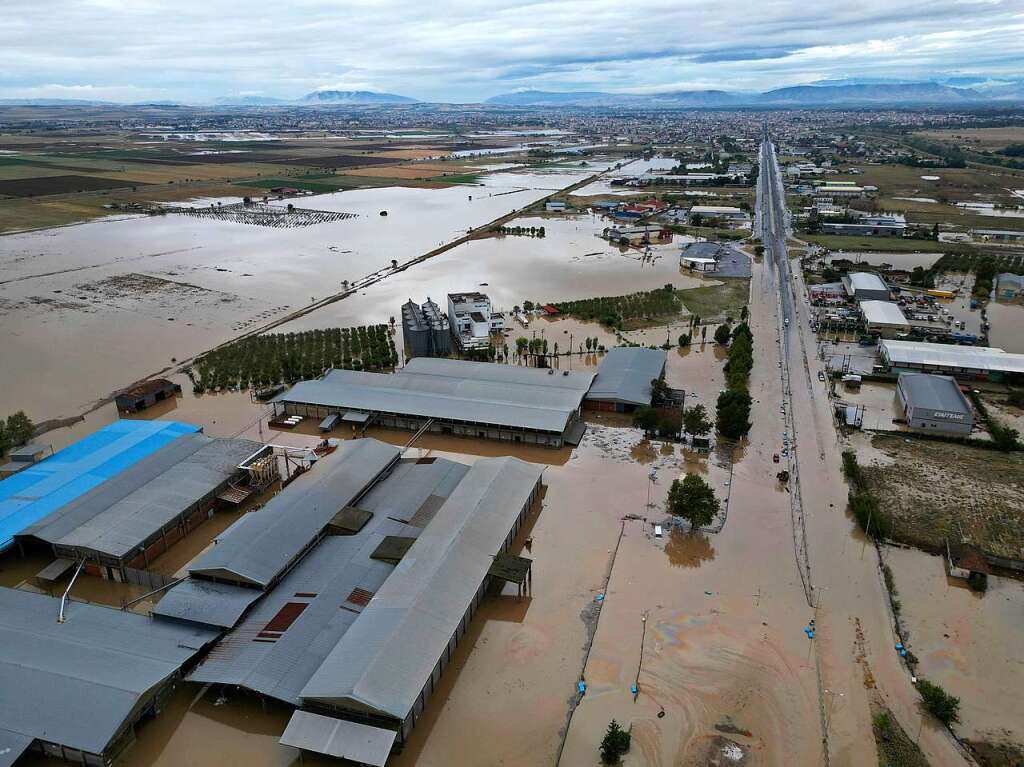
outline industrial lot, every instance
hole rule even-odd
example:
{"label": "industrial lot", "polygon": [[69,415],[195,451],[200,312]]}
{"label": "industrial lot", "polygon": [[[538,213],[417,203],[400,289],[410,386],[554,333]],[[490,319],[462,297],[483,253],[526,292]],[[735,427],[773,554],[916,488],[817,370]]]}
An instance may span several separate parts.
{"label": "industrial lot", "polygon": [[[612,720],[630,734],[622,765],[1009,765],[1024,757],[1020,648],[1024,602],[1024,351],[1023,256],[1014,215],[983,225],[1024,195],[1024,169],[989,164],[951,131],[990,130],[983,115],[905,111],[667,112],[460,110],[456,129],[444,112],[387,107],[316,112],[293,125],[293,110],[194,113],[190,130],[147,144],[152,129],[83,112],[74,128],[48,114],[2,123],[14,159],[47,175],[58,160],[107,179],[114,159],[139,186],[96,186],[1,201],[0,259],[3,357],[26,362],[4,374],[0,526],[0,765],[97,765],[594,765]],[[956,701],[952,718],[928,706],[933,687]],[[194,174],[165,190],[185,162]],[[137,117],[171,119],[156,105]]]}

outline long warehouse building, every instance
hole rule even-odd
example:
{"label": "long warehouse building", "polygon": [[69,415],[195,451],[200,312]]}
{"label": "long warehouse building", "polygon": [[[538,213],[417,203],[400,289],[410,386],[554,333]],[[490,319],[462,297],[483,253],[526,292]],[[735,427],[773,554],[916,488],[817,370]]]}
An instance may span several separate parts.
{"label": "long warehouse building", "polygon": [[577,444],[585,428],[580,416],[582,402],[594,379],[594,374],[437,358],[422,357],[411,360],[393,375],[334,369],[321,379],[300,382],[274,399],[275,412],[319,419],[341,414],[347,420],[416,431],[432,419],[431,432],[559,447],[566,443]]}
{"label": "long warehouse building", "polygon": [[894,373],[909,372],[926,372],[948,375],[963,380],[1024,381],[1024,354],[1009,353],[999,348],[887,340],[880,343],[879,347],[883,370]]}

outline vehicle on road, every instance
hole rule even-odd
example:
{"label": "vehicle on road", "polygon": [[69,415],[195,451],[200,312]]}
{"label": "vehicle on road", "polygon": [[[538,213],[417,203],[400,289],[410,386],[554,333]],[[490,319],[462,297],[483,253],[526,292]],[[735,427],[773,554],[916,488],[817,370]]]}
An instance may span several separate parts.
{"label": "vehicle on road", "polygon": [[824,382],[826,379],[824,372],[820,371],[818,371],[817,376],[819,381]]}

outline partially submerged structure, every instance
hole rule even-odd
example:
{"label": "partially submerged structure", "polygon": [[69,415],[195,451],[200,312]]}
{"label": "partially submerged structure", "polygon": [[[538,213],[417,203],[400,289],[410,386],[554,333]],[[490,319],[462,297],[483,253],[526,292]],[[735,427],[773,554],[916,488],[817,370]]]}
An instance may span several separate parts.
{"label": "partially submerged structure", "polygon": [[1024,354],[1009,353],[1001,348],[887,340],[880,343],[879,348],[883,369],[891,373],[912,372],[925,372],[949,375],[961,380],[1024,380]]}
{"label": "partially submerged structure", "polygon": [[652,398],[652,381],[663,377],[668,356],[665,351],[638,347],[616,347],[609,350],[600,363],[597,374],[585,399],[585,407],[589,409],[623,412],[633,412],[637,407],[650,406]]}
{"label": "partially submerged structure", "polygon": [[890,291],[884,280],[878,275],[872,272],[849,272],[842,275],[841,280],[848,296],[857,301],[869,300],[890,301]]}
{"label": "partially submerged structure", "polygon": [[108,764],[135,740],[135,727],[140,721],[156,714],[192,658],[217,636],[215,632],[200,627],[165,622],[121,610],[70,601],[62,610],[60,599],[15,589],[0,588],[0,723],[0,765],[10,765],[29,749],[45,755],[95,767]]}
{"label": "partially submerged structure", "polygon": [[439,306],[429,298],[421,305],[409,300],[402,307],[403,335],[406,349],[410,357],[433,356],[448,356],[452,351],[452,337],[449,319]]}
{"label": "partially submerged structure", "polygon": [[867,332],[883,338],[894,338],[899,334],[910,331],[910,325],[905,315],[897,304],[889,301],[865,300],[859,302],[859,306]]}
{"label": "partially submerged structure", "polygon": [[584,429],[580,416],[582,401],[594,378],[594,373],[573,373],[508,365],[423,357],[410,360],[405,367],[390,375],[334,369],[321,379],[300,382],[274,399],[275,413],[323,419],[332,414],[360,416],[366,423],[416,431],[427,426],[431,432],[558,447],[578,443]]}
{"label": "partially submerged structure", "polygon": [[491,581],[529,581],[530,563],[509,550],[539,491],[542,467],[513,458],[484,458],[469,467],[446,459],[404,459],[398,448],[369,438],[344,443],[335,454],[320,461],[312,474],[289,486],[259,511],[245,515],[190,567],[188,579],[172,588],[153,613],[162,618],[201,627],[231,629],[187,679],[193,682],[237,686],[297,707],[281,742],[364,764],[383,765],[394,745],[400,745],[412,730]]}
{"label": "partially submerged structure", "polygon": [[147,408],[161,401],[172,398],[181,393],[181,386],[165,378],[157,378],[138,383],[117,393],[114,401],[119,412],[134,413]]}

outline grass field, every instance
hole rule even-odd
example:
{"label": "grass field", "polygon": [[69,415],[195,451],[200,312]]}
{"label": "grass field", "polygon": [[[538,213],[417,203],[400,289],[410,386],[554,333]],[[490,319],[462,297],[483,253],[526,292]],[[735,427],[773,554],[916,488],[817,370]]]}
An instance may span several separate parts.
{"label": "grass field", "polygon": [[677,294],[690,313],[705,317],[715,317],[726,315],[738,317],[741,308],[749,303],[750,280],[746,278],[722,278],[722,284],[678,290]]}
{"label": "grass field", "polygon": [[959,145],[968,145],[978,149],[991,150],[997,150],[1014,143],[1024,143],[1024,126],[1008,126],[989,128],[958,128],[946,130],[927,130],[914,134],[930,140],[935,140],[953,143]]}
{"label": "grass field", "polygon": [[937,252],[961,254],[976,252],[972,246],[961,243],[953,243],[929,240],[921,240],[892,237],[864,237],[833,235],[819,235],[801,234],[800,239],[820,245],[831,250],[853,252],[874,252],[878,251],[897,252]]}

